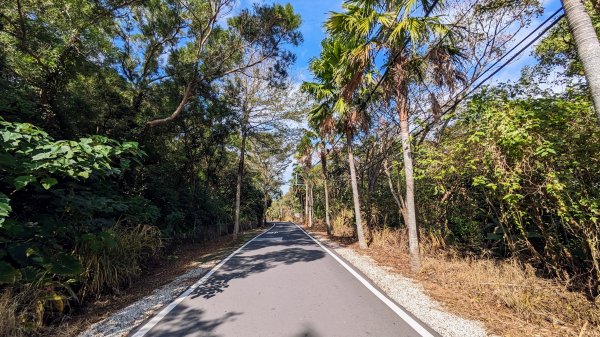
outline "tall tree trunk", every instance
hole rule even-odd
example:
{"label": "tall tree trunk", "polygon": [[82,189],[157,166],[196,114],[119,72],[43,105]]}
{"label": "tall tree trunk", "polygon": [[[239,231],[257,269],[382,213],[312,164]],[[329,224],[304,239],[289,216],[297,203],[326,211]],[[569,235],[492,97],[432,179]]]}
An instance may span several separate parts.
{"label": "tall tree trunk", "polygon": [[300,203],[304,205],[303,207],[304,211],[301,214],[301,221],[303,225],[306,225],[306,200],[305,196],[303,197],[300,193],[299,195]]}
{"label": "tall tree trunk", "polygon": [[356,225],[359,246],[362,250],[368,248],[365,237],[363,228],[362,221],[360,206],[359,194],[357,182],[356,172],[353,152],[352,141],[352,137],[350,133],[347,133],[346,138],[347,141],[348,159],[350,170],[352,191],[353,193],[354,209]]}
{"label": "tall tree trunk", "polygon": [[311,228],[313,227],[314,221],[314,206],[313,189],[313,185],[312,183],[308,185],[310,186],[309,190],[309,220],[308,227]]}
{"label": "tall tree trunk", "polygon": [[305,174],[304,184],[305,190],[305,199],[304,203],[305,208],[304,213],[304,226],[307,227],[309,223],[310,214],[309,213],[309,188],[308,183],[307,174]]}
{"label": "tall tree trunk", "polygon": [[600,70],[598,67],[600,64],[600,44],[593,25],[582,0],[561,0],[577,49],[578,56],[582,63],[587,81],[590,88],[597,117],[600,123]]}
{"label": "tall tree trunk", "polygon": [[329,197],[328,180],[327,161],[326,146],[324,140],[321,144],[321,161],[322,173],[324,185],[325,209],[325,216],[327,232],[328,236],[332,234],[332,230],[331,225],[329,213]]}
{"label": "tall tree trunk", "polygon": [[264,227],[267,221],[267,215],[268,201],[268,197],[266,191],[265,194],[263,201],[263,207],[261,219],[259,226],[262,227],[260,228]]}
{"label": "tall tree trunk", "polygon": [[241,189],[244,167],[245,154],[245,150],[247,138],[247,126],[246,128],[247,119],[245,118],[243,123],[242,130],[242,138],[237,176],[236,194],[235,213],[235,217],[234,228],[233,239],[236,240],[240,231],[240,222],[241,200]]}
{"label": "tall tree trunk", "polygon": [[408,107],[407,96],[403,96],[398,98],[398,106],[400,118],[401,134],[403,154],[403,158],[405,170],[406,188],[406,196],[405,200],[406,208],[408,233],[409,237],[409,245],[410,263],[412,271],[415,272],[419,270],[420,266],[419,246],[417,225],[416,220],[416,213],[414,199],[414,186],[413,165],[411,147],[409,135],[408,116]]}

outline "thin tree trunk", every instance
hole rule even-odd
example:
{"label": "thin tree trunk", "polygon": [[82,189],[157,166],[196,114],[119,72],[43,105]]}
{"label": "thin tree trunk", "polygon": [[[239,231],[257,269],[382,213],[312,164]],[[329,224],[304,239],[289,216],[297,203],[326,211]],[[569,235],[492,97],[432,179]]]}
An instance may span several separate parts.
{"label": "thin tree trunk", "polygon": [[327,234],[330,235],[332,234],[332,230],[331,225],[329,214],[329,199],[328,178],[327,163],[325,143],[323,141],[321,144],[321,163],[323,179],[324,184],[325,210],[325,217],[327,230]]}
{"label": "thin tree trunk", "polygon": [[311,182],[310,186],[309,193],[310,200],[309,198],[309,222],[308,227],[311,228],[313,227],[314,221],[314,204],[313,189],[313,185]]}
{"label": "thin tree trunk", "polygon": [[350,168],[351,181],[352,191],[353,193],[354,209],[359,246],[362,250],[368,248],[366,241],[362,224],[362,220],[360,206],[359,194],[357,182],[356,172],[353,152],[352,143],[352,137],[348,134],[346,137],[347,142],[348,154],[348,160]]}
{"label": "thin tree trunk", "polygon": [[416,220],[416,215],[414,199],[414,186],[413,165],[410,140],[409,138],[408,115],[406,100],[399,106],[400,112],[400,120],[402,144],[406,184],[406,197],[405,201],[406,205],[407,221],[409,240],[409,245],[410,263],[412,271],[415,272],[419,270],[420,266],[419,246],[417,225]]}
{"label": "thin tree trunk", "polygon": [[240,231],[240,221],[241,199],[241,188],[244,168],[245,152],[246,142],[247,138],[246,123],[246,119],[244,119],[244,123],[242,133],[242,138],[237,176],[236,194],[235,217],[233,239],[236,240],[238,235]]}
{"label": "thin tree trunk", "polygon": [[263,207],[261,220],[259,225],[260,225],[261,228],[264,227],[267,221],[267,217],[268,199],[266,192],[263,201]]}
{"label": "thin tree trunk", "polygon": [[305,196],[303,199],[302,195],[299,195],[300,203],[304,205],[303,212],[300,214],[302,214],[301,219],[302,224],[305,225],[306,223],[306,206],[305,204],[306,200]]}
{"label": "thin tree trunk", "polygon": [[308,179],[305,177],[304,185],[305,189],[305,200],[304,202],[305,206],[304,217],[304,226],[307,227],[309,223],[310,214],[309,213],[309,192]]}
{"label": "thin tree trunk", "polygon": [[582,62],[586,78],[592,95],[594,106],[599,123],[600,121],[600,71],[598,67],[600,64],[600,44],[591,20],[585,8],[583,1],[579,0],[561,0],[571,32],[575,41],[579,58]]}
{"label": "thin tree trunk", "polygon": [[383,163],[385,173],[387,177],[388,181],[388,185],[391,193],[397,205],[400,217],[403,219],[405,226],[408,222],[408,216],[406,210],[406,204],[403,198],[400,194],[400,191],[396,192],[394,188],[392,179],[389,171],[388,162],[386,158]]}

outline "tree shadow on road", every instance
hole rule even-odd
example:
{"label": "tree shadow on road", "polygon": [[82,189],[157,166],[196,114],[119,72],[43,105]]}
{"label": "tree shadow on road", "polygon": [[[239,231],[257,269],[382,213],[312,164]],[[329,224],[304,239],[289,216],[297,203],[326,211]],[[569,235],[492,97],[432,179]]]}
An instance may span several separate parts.
{"label": "tree shadow on road", "polygon": [[287,265],[298,263],[305,263],[317,260],[325,257],[325,253],[321,250],[317,248],[312,249],[295,247],[275,251],[259,254],[245,255],[237,255],[233,257],[225,264],[211,277],[204,283],[197,288],[190,296],[194,298],[202,297],[207,299],[213,297],[222,292],[229,287],[229,282],[234,279],[246,278],[250,275],[263,272],[282,264]]}
{"label": "tree shadow on road", "polygon": [[156,326],[146,334],[146,337],[164,337],[168,336],[189,337],[193,336],[212,337],[219,337],[214,332],[217,327],[228,322],[235,321],[236,317],[242,314],[237,312],[229,312],[217,319],[203,320],[204,310],[196,309],[186,306],[182,303],[176,307]]}

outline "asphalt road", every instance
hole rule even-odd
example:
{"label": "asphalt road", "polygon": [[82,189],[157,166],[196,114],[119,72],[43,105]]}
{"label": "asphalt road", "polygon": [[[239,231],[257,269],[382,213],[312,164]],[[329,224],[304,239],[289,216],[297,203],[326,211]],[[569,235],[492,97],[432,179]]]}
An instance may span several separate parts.
{"label": "asphalt road", "polygon": [[415,320],[403,318],[398,313],[399,308],[388,299],[376,294],[377,290],[368,289],[356,276],[325,250],[299,228],[291,223],[276,223],[270,230],[249,242],[243,249],[233,255],[212,274],[170,306],[139,330],[136,337],[181,336],[265,337],[336,336],[430,336],[428,330]]}

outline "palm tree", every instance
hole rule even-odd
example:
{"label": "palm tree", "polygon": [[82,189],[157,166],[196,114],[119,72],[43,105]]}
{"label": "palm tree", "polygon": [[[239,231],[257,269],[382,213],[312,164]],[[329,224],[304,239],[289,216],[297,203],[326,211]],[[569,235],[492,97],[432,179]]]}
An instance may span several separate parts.
{"label": "palm tree", "polygon": [[320,104],[310,112],[310,119],[325,133],[329,132],[335,128],[345,136],[348,154],[348,161],[350,173],[357,235],[360,249],[366,249],[367,245],[360,208],[360,201],[353,148],[353,142],[355,134],[358,130],[366,128],[368,119],[366,113],[352,104],[352,99],[355,89],[360,83],[361,76],[357,76],[355,72],[364,72],[367,67],[358,67],[356,63],[347,62],[351,59],[349,53],[356,49],[361,42],[357,39],[351,40],[325,39],[322,43],[322,50],[319,58],[311,61],[311,70],[319,82],[305,82],[302,89],[313,96]]}
{"label": "palm tree", "polygon": [[[318,136],[320,148],[320,156],[322,176],[324,187],[325,215],[326,226],[328,235],[332,235],[332,227],[330,219],[328,170],[327,163],[327,154],[328,152],[326,144],[327,140],[331,138],[335,131],[335,126],[330,99],[323,102],[315,106],[309,113],[309,124],[310,126]],[[303,89],[307,92],[311,93],[311,88],[316,89],[312,93],[314,99],[325,99],[328,97],[320,97],[318,90],[320,89],[318,84],[305,83]],[[316,66],[318,62],[312,62],[310,67]]]}
{"label": "palm tree", "polygon": [[600,121],[600,73],[598,66],[600,63],[600,44],[591,20],[586,10],[584,3],[580,0],[561,0],[576,46],[578,55],[583,65],[585,74],[592,96],[598,120]]}
{"label": "palm tree", "polygon": [[[378,51],[383,50],[387,53],[386,65],[389,76],[385,79],[382,87],[384,96],[388,97],[397,110],[400,124],[406,184],[406,215],[409,238],[409,246],[411,269],[416,272],[420,266],[418,232],[414,199],[415,188],[413,170],[413,157],[409,132],[409,123],[410,111],[408,94],[411,85],[425,78],[431,79],[438,85],[451,85],[459,75],[453,65],[459,52],[449,43],[431,43],[441,37],[452,37],[446,26],[435,17],[422,16],[414,17],[416,1],[412,0],[393,1],[385,0],[353,0],[343,4],[344,13],[333,13],[326,23],[327,30],[334,36],[340,39],[359,40],[366,41],[347,54],[352,58],[348,62],[364,68],[373,67]],[[428,14],[439,1],[422,0],[422,6]],[[366,73],[363,71],[354,72],[355,76]],[[426,47],[433,44],[433,48]]]}
{"label": "palm tree", "polygon": [[329,198],[328,173],[327,162],[327,151],[328,153],[326,142],[333,134],[334,128],[332,115],[326,105],[317,105],[309,114],[309,125],[311,130],[307,132],[316,141],[315,150],[317,145],[319,148],[321,172],[324,188],[325,216],[326,228],[328,236],[332,234],[332,228],[330,219]]}

